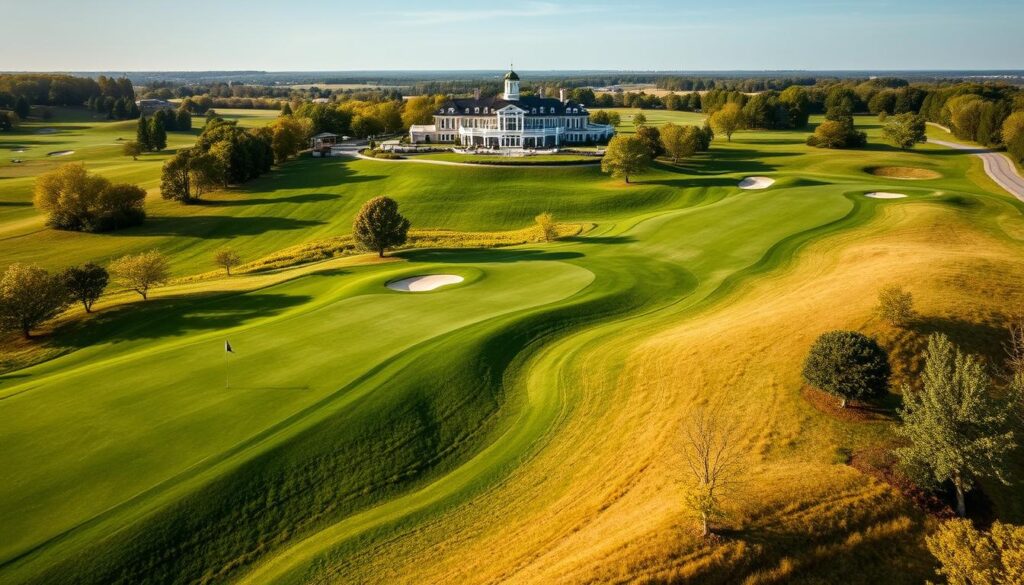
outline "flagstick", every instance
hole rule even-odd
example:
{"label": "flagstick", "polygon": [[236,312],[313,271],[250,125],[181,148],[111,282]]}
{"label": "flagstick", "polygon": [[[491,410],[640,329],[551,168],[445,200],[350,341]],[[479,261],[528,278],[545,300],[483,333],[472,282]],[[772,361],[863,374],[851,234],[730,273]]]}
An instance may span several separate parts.
{"label": "flagstick", "polygon": [[224,351],[224,361],[225,383],[225,389],[229,388],[229,382],[228,359],[228,352]]}

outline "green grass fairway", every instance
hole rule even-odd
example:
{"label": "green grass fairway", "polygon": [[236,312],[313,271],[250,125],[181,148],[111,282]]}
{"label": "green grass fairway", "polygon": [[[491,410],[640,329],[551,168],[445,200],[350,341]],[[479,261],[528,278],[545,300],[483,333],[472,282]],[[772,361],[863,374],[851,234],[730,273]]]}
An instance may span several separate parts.
{"label": "green grass fairway", "polygon": [[[890,420],[838,420],[801,397],[800,364],[810,340],[828,328],[868,330],[909,363],[929,331],[948,331],[968,347],[998,359],[1001,310],[1024,301],[1024,206],[987,181],[977,158],[927,144],[908,153],[882,145],[877,121],[857,119],[871,145],[855,152],[812,149],[803,144],[808,131],[746,131],[679,165],[660,162],[629,186],[603,175],[597,167],[495,168],[303,157],[252,183],[186,208],[151,195],[146,225],[114,234],[92,235],[47,231],[30,206],[31,169],[54,164],[35,153],[31,166],[0,165],[0,267],[21,260],[52,268],[154,248],[169,254],[177,277],[209,272],[214,250],[230,244],[248,261],[294,245],[348,233],[360,204],[379,194],[394,197],[415,227],[474,231],[521,230],[546,210],[562,221],[597,224],[583,234],[554,242],[497,249],[408,249],[383,262],[361,257],[337,258],[322,264],[183,284],[142,304],[122,295],[79,324],[63,325],[40,341],[58,357],[0,376],[0,583],[496,583],[738,582],[755,573],[766,582],[921,583],[933,570],[922,540],[934,523],[889,486],[847,464],[851,457],[891,440]],[[711,545],[696,538],[682,509],[678,425],[696,405],[723,405],[741,440],[749,482],[745,496],[730,504],[729,537]],[[133,124],[56,120],[64,135],[0,134],[0,149],[33,139],[33,150],[74,149],[93,171],[153,188],[163,154],[129,162],[110,144]],[[918,330],[893,330],[872,317],[877,289],[895,280],[909,284],[923,316]],[[424,274],[459,274],[464,282],[422,294],[390,291],[386,281]],[[1021,489],[984,484],[995,516],[1024,521]],[[885,166],[933,169],[941,178],[911,181],[873,175],[869,169]],[[650,124],[703,122],[699,114],[645,111]],[[753,174],[776,179],[769,189],[744,191],[736,183]],[[263,113],[223,111],[251,125],[267,121]],[[863,195],[876,190],[905,193],[904,200],[875,200]],[[178,148],[194,138],[172,136]],[[224,357],[225,338],[237,353]]]}

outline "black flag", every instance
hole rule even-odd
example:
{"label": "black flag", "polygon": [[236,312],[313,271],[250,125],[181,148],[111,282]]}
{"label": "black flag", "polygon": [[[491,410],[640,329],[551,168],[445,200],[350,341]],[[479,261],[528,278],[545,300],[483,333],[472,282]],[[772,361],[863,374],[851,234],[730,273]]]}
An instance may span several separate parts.
{"label": "black flag", "polygon": [[225,340],[225,352],[228,353],[234,353],[231,345],[229,341]]}

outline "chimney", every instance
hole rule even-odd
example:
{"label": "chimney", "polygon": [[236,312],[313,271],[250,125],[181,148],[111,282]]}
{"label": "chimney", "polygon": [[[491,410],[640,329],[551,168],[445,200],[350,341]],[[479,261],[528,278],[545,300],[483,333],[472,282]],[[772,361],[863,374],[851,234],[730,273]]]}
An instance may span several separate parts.
{"label": "chimney", "polygon": [[480,88],[476,88],[474,91],[474,99],[476,100],[480,100],[481,96],[481,92]]}
{"label": "chimney", "polygon": [[567,94],[567,90],[563,88],[559,90],[559,99],[563,104],[567,102],[568,101]]}

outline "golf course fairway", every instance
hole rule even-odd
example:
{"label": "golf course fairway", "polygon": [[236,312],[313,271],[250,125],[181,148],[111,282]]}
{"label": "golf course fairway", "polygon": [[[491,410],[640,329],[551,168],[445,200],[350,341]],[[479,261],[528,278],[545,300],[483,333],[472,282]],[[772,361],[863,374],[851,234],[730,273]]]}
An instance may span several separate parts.
{"label": "golf course fairway", "polygon": [[[659,162],[628,185],[591,166],[511,168],[402,164],[382,160],[302,158],[242,187],[210,195],[202,206],[153,201],[147,223],[114,235],[56,233],[22,205],[0,206],[3,258],[52,268],[154,248],[168,254],[176,280],[143,303],[122,292],[99,301],[96,315],[59,323],[48,336],[45,356],[0,373],[0,466],[9,478],[0,488],[0,583],[410,583],[827,582],[918,583],[932,573],[922,538],[934,521],[891,486],[850,463],[892,436],[892,419],[846,420],[823,411],[802,395],[801,364],[809,345],[824,330],[855,329],[875,334],[893,355],[916,356],[929,332],[946,331],[971,351],[995,356],[1001,348],[992,324],[1008,307],[1024,304],[1024,205],[992,184],[975,156],[928,144],[904,152],[881,144],[879,123],[858,118],[870,148],[834,152],[805,146],[806,131],[746,131],[679,165]],[[229,277],[211,275],[210,255],[228,241],[249,262],[283,249],[350,234],[353,213],[377,194],[395,198],[415,228],[488,232],[528,229],[539,212],[588,227],[577,236],[500,248],[421,248],[392,251],[386,259],[356,254]],[[745,477],[741,496],[730,503],[727,539],[702,541],[685,512],[679,427],[694,407],[721,408],[742,446]],[[910,287],[922,317],[920,330],[896,330],[873,316],[879,287],[896,282]],[[1024,519],[1020,486],[983,486],[1001,518]],[[430,275],[445,276],[444,285],[411,295],[388,284]],[[57,134],[41,150],[89,155],[89,145]],[[935,171],[913,182],[868,171],[888,167]],[[30,196],[30,179],[10,177],[9,201],[23,204]],[[657,112],[676,123],[699,124],[698,114]],[[882,200],[868,195],[892,191],[906,196]],[[748,176],[767,189],[740,188]]]}

